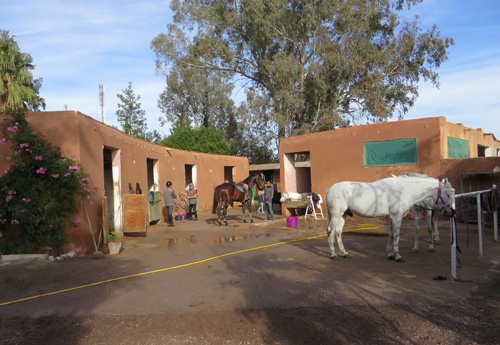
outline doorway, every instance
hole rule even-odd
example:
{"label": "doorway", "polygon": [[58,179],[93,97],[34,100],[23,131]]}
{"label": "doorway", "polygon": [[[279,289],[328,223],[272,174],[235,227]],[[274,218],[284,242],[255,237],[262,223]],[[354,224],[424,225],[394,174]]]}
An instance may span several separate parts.
{"label": "doorway", "polygon": [[113,230],[120,233],[122,232],[121,191],[120,184],[121,186],[121,177],[120,170],[121,172],[120,151],[116,149],[104,147],[103,152],[104,188],[104,195],[106,198],[106,220],[109,228],[104,230],[106,231]]}

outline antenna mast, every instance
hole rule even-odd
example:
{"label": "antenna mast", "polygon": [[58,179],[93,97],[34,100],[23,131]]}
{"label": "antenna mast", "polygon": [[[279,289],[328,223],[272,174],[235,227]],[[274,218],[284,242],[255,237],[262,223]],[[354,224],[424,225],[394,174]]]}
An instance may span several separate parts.
{"label": "antenna mast", "polygon": [[101,117],[103,124],[105,121],[105,117],[104,100],[104,95],[105,93],[104,86],[103,84],[99,84],[99,105],[101,109]]}

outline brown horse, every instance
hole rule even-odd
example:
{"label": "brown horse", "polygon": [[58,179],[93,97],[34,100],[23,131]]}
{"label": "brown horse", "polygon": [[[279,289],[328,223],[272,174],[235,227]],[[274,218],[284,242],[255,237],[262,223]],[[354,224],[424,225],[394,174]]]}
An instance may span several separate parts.
{"label": "brown horse", "polygon": [[245,217],[245,208],[248,207],[250,218],[250,222],[253,222],[251,208],[252,189],[256,183],[259,187],[263,187],[265,183],[260,174],[252,174],[244,180],[236,184],[234,183],[224,183],[216,187],[214,194],[214,198],[212,212],[213,214],[217,213],[218,217],[218,224],[221,225],[221,212],[223,212],[225,225],[228,225],[227,220],[227,210],[228,206],[233,204],[233,201],[237,201],[242,203],[242,208],[243,222],[246,222]]}

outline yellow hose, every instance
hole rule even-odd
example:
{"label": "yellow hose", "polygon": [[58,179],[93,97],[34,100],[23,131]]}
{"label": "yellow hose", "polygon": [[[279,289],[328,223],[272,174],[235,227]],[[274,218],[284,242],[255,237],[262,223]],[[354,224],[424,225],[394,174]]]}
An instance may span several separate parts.
{"label": "yellow hose", "polygon": [[[289,244],[326,237],[328,235],[324,234],[293,240],[245,249],[224,254],[193,262],[175,266],[129,275],[105,280],[79,286],[41,294],[19,299],[6,302],[0,303],[0,307],[23,302],[73,291],[119,281],[132,278],[140,277],[152,274],[164,272],[192,266],[205,263],[219,259],[258,250],[266,249],[283,245]],[[361,226],[367,226],[356,229],[348,230],[344,232],[350,232],[376,229],[380,226],[372,224],[358,224]]]}

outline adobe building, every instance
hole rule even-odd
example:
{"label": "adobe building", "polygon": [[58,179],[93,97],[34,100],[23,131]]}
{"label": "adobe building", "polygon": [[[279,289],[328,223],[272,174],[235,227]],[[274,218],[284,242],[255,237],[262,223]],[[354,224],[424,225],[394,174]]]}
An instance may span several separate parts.
{"label": "adobe building", "polygon": [[[38,132],[42,133],[51,144],[58,147],[68,156],[76,160],[90,176],[91,186],[97,188],[92,205],[86,204],[77,215],[82,220],[77,227],[69,226],[65,232],[72,249],[80,253],[92,253],[94,249],[91,231],[97,239],[102,225],[119,233],[126,232],[145,233],[150,225],[161,220],[165,211],[162,194],[167,181],[172,181],[174,189],[178,192],[183,190],[193,181],[198,191],[199,212],[211,212],[213,201],[214,186],[222,183],[226,180],[238,182],[249,176],[248,158],[198,153],[156,145],[128,135],[117,129],[76,111],[57,111],[55,112],[33,112],[26,115],[27,122]],[[0,145],[0,157],[4,158],[11,154],[9,145]],[[9,165],[7,159],[0,159],[0,171],[4,171]],[[142,194],[138,195],[138,189],[142,190]]]}
{"label": "adobe building", "polygon": [[[484,133],[482,129],[471,129],[463,125],[447,122],[445,116],[358,126],[280,139],[280,191],[292,191],[302,193],[311,192],[320,193],[325,200],[326,192],[333,184],[342,181],[372,182],[383,178],[408,172],[424,173],[435,178],[448,178],[455,188],[457,194],[480,190],[489,189],[495,183],[500,184],[500,173],[493,173],[494,168],[500,165],[500,143],[493,134]],[[287,209],[283,203],[282,208],[283,214],[290,215],[293,210]]]}

